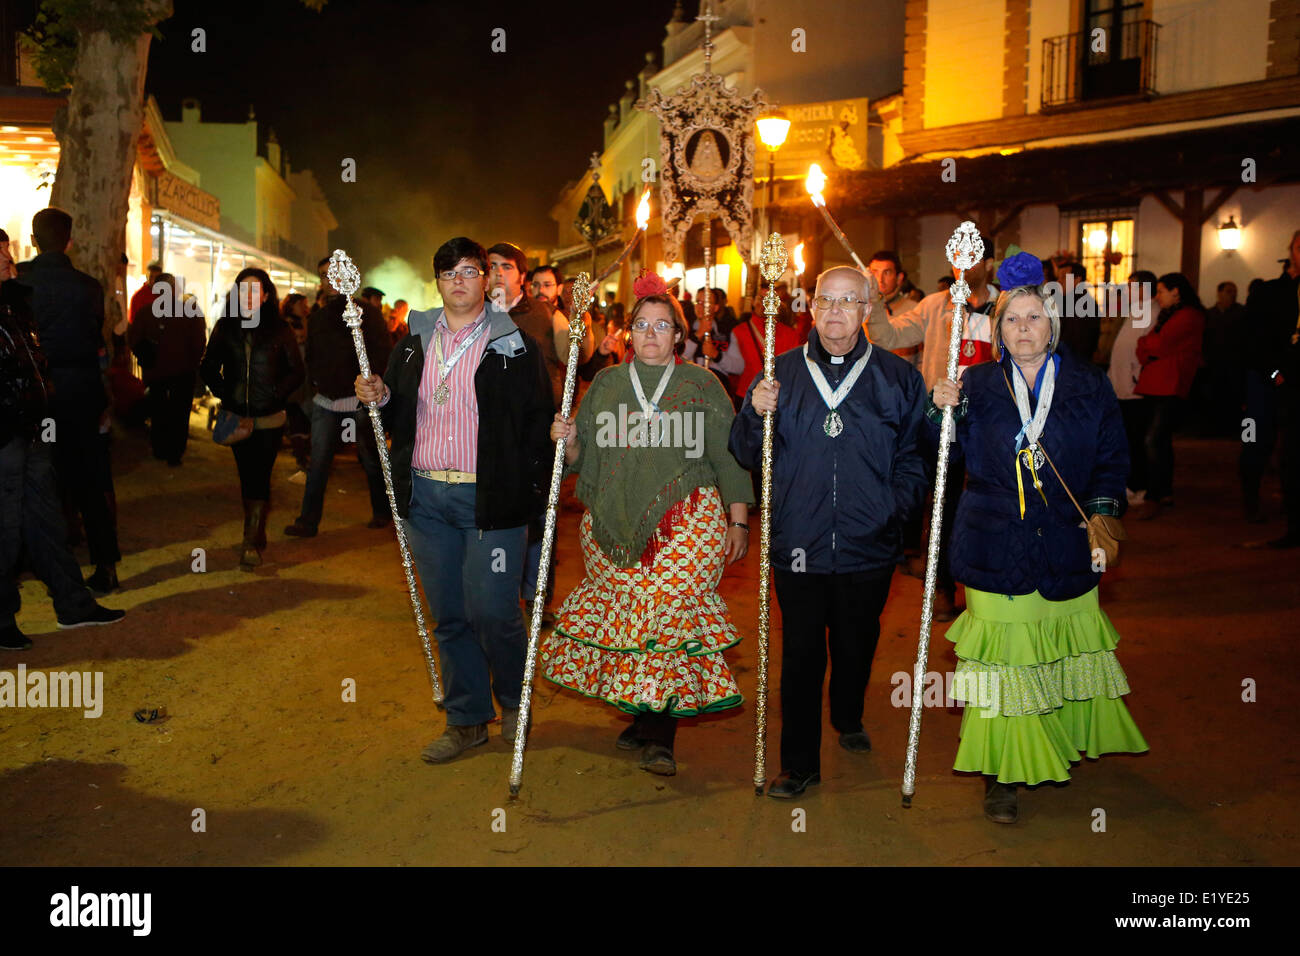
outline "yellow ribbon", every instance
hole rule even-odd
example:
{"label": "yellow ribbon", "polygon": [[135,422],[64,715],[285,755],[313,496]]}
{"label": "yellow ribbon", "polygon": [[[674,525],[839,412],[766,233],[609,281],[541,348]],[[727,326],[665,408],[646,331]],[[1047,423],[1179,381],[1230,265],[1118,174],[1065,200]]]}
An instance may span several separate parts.
{"label": "yellow ribbon", "polygon": [[1021,520],[1023,520],[1026,508],[1020,464],[1022,459],[1032,475],[1034,487],[1038,490],[1046,506],[1046,497],[1042,490],[1042,484],[1037,474],[1032,449],[1025,448],[1017,452],[1016,459],[1016,470],[1020,515]]}

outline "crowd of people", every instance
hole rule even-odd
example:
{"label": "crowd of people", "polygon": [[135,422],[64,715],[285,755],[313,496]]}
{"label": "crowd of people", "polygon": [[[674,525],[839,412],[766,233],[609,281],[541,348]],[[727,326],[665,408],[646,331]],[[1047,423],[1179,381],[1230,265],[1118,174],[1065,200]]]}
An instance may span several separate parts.
{"label": "crowd of people", "polygon": [[[637,279],[633,306],[578,304],[583,330],[574,359],[582,386],[575,414],[559,413],[570,355],[572,286],[554,264],[531,268],[517,245],[452,238],[433,257],[442,307],[418,311],[370,286],[356,299],[372,374],[364,378],[323,258],[318,295],[283,297],[263,270],[240,271],[211,330],[177,281],[154,266],[112,342],[141,368],[153,455],[175,468],[185,456],[193,400],[206,389],[220,403],[212,438],[231,447],[244,508],[239,568],[263,563],[275,460],[286,441],[299,466],[301,505],[285,536],[318,534],[333,457],[351,443],[366,475],[374,530],[402,520],[431,610],[446,689],[447,728],[421,755],[440,765],[486,742],[497,718],[506,741],[528,732],[518,716],[526,646],[525,615],[536,611],[545,501],[556,440],[565,440],[565,472],[576,476],[583,578],[546,619],[540,666],[544,678],[631,717],[613,742],[653,774],[674,775],[677,720],[739,707],[742,695],[723,653],[742,639],[717,588],[725,567],[747,555],[766,416],[775,416],[771,561],[782,619],[780,772],[766,792],[788,800],[820,782],[822,687],[829,666],[830,721],[845,751],[870,752],[863,703],[894,571],[923,575],[926,497],[936,474],[943,409],[952,408],[957,434],[948,459],[934,619],[949,621],[965,710],[953,769],[984,775],[984,814],[998,823],[1017,820],[1018,786],[1065,780],[1080,757],[1148,749],[1122,699],[1130,690],[1115,653],[1119,636],[1100,605],[1097,591],[1126,509],[1149,521],[1174,505],[1174,431],[1207,402],[1218,428],[1251,426],[1239,459],[1245,519],[1261,518],[1260,480],[1280,433],[1287,532],[1269,546],[1300,545],[1300,321],[1300,231],[1281,277],[1257,285],[1242,308],[1228,282],[1209,311],[1183,274],[1134,272],[1122,314],[1075,313],[1053,282],[1087,279],[1078,262],[1011,249],[964,270],[964,285],[923,295],[909,283],[896,251],[877,251],[865,271],[833,266],[807,291],[778,286],[774,378],[763,377],[766,326],[759,295],[738,316],[721,288],[679,294],[655,274]],[[30,648],[15,622],[21,561],[49,586],[61,628],[121,620],[94,600],[120,586],[109,444],[109,369],[102,288],[68,260],[72,217],[51,207],[33,220],[39,256],[15,269],[0,235],[0,335],[5,602],[0,649]],[[389,445],[397,515],[392,514],[365,405],[378,405]],[[68,514],[82,523],[95,573],[85,580],[69,546]],[[946,370],[955,291],[965,312],[956,380]],[[544,605],[552,603],[554,548]]]}

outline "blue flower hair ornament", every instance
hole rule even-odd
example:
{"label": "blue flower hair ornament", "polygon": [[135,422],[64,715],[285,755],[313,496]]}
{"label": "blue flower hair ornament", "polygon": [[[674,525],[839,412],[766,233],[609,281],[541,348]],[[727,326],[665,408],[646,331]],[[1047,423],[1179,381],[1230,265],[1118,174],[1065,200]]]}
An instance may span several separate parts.
{"label": "blue flower hair ornament", "polygon": [[1029,253],[1022,251],[1005,259],[998,268],[996,277],[999,288],[1007,290],[1023,286],[1039,286],[1043,284],[1045,276],[1041,260]]}

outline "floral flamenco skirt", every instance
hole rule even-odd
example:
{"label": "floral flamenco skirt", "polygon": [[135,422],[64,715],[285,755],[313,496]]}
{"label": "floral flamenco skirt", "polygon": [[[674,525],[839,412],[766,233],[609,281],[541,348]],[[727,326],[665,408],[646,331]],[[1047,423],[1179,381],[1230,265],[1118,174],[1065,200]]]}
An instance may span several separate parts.
{"label": "floral flamenco skirt", "polygon": [[1036,784],[1047,780],[1067,782],[1071,763],[1113,752],[1140,753],[1149,749],[1121,698],[1130,690],[1114,651],[1120,637],[1099,604],[1097,588],[1069,601],[1049,601],[1037,593],[1010,596],[966,588],[967,608],[946,632],[959,660],[955,673],[953,697],[966,702],[954,770],[995,775],[999,782]]}
{"label": "floral flamenco skirt", "polygon": [[541,653],[542,675],[550,681],[584,695],[605,701],[627,713],[658,712],[682,718],[738,706],[743,700],[722,652],[741,640],[716,589],[724,569],[725,513],[716,488],[699,489],[669,511],[637,565],[624,568],[613,564],[592,537],[590,512],[581,519],[580,538],[587,574],[559,608],[553,631],[545,638]]}

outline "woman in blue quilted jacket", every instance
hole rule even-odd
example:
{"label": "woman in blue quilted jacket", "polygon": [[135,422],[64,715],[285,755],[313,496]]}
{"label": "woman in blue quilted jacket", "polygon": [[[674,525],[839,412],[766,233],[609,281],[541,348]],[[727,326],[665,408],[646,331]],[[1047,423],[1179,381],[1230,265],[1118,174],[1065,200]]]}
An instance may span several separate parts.
{"label": "woman in blue quilted jacket", "polygon": [[942,407],[954,406],[958,441],[966,459],[967,483],[955,516],[951,547],[952,575],[966,586],[966,609],[946,633],[958,658],[954,696],[966,702],[954,769],[986,775],[985,814],[993,822],[1014,823],[1018,812],[1017,785],[1069,780],[1070,763],[1112,752],[1145,752],[1148,747],[1121,698],[1130,690],[1114,652],[1120,637],[1098,602],[1098,583],[1105,564],[1103,551],[1091,552],[1082,514],[1120,515],[1128,466],[1127,443],[1117,399],[1104,372],[1056,348],[1061,336],[1061,316],[1037,258],[1023,252],[1006,260],[998,271],[1000,292],[992,325],[992,361],[966,368],[958,383],[945,379],[936,384],[926,414],[935,422]]}

